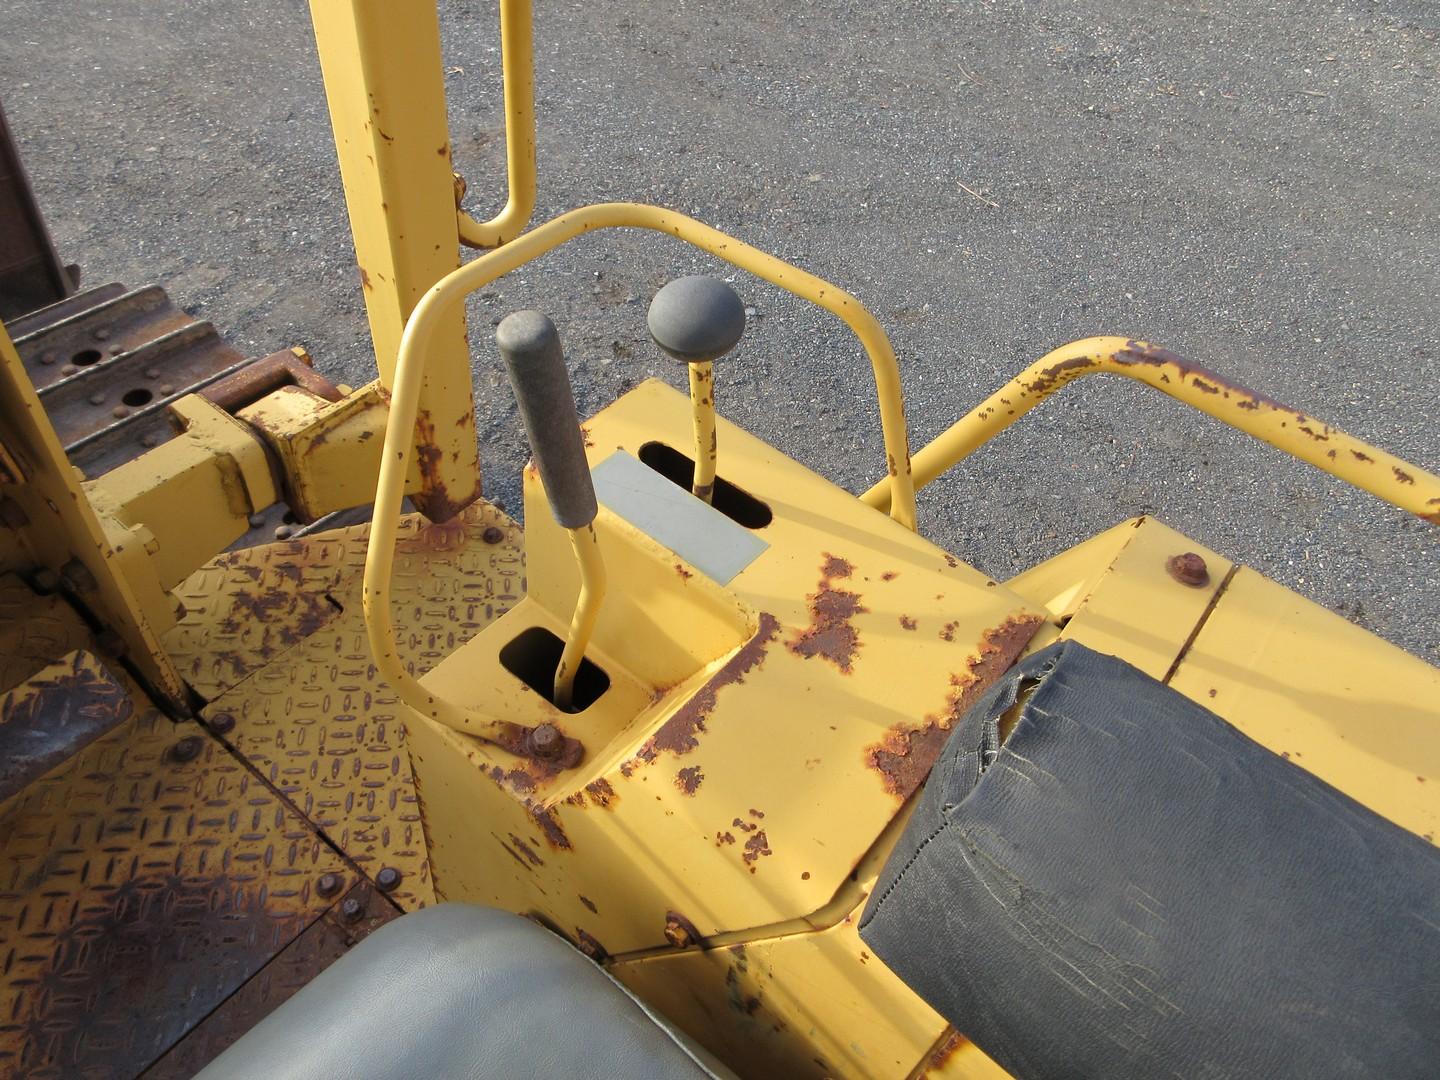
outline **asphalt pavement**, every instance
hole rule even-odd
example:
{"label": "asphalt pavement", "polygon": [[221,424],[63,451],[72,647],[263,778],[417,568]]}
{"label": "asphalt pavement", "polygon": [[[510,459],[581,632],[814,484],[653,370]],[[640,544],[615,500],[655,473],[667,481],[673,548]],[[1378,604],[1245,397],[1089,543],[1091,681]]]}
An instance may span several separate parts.
{"label": "asphalt pavement", "polygon": [[[541,221],[585,202],[627,199],[671,205],[852,290],[885,324],[901,358],[914,447],[922,444],[1030,361],[1069,339],[1111,332],[1151,339],[1431,470],[1440,470],[1437,369],[1440,352],[1440,8],[1429,2],[1121,3],[1002,0],[972,3],[538,2],[536,19]],[[295,0],[70,3],[10,0],[0,12],[0,94],[64,257],[83,263],[89,281],[157,282],[253,354],[304,343],[334,380],[361,383],[374,369],[306,5]],[[1147,512],[1430,660],[1440,662],[1440,531],[1126,380],[1101,377],[1070,386],[920,495],[923,531],[991,575],[1005,578],[1127,517]],[[647,341],[644,303],[667,278],[716,266],[659,236],[590,236],[505,279],[470,306],[486,491],[517,509],[524,440],[493,349],[491,323],[514,308],[539,307],[555,316],[571,358],[582,415],[652,374],[682,386],[684,374]],[[717,378],[720,411],[855,492],[885,471],[872,383],[862,352],[840,323],[743,274],[733,280],[755,313],[743,345]],[[488,217],[503,199],[504,157],[495,4],[449,0],[441,3],[454,160],[470,181],[469,209]]]}

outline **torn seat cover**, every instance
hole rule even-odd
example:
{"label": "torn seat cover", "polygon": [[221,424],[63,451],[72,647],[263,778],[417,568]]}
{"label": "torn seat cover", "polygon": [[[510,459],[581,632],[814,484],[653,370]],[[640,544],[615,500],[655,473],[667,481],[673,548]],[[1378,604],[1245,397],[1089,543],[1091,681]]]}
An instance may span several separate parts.
{"label": "torn seat cover", "polygon": [[[1018,1077],[1434,1076],[1440,1051],[1440,857],[1435,848],[1255,743],[1209,711],[1117,659],[1068,641],[1038,654],[1007,673],[965,716],[938,760],[904,836],[883,872],[862,919],[861,935],[894,971],[997,1062]],[[1019,697],[1020,708],[1003,740],[1001,720]]]}

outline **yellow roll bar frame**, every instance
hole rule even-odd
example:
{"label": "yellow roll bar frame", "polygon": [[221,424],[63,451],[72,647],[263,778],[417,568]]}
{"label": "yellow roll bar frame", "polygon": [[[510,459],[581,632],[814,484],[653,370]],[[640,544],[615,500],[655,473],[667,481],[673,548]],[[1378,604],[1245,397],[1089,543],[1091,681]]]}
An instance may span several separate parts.
{"label": "yellow roll bar frame", "polygon": [[898,364],[887,336],[873,315],[857,299],[838,287],[683,214],[646,204],[608,203],[584,207],[555,218],[444,276],[420,299],[407,322],[399,347],[365,569],[363,601],[370,641],[378,669],[405,703],[418,712],[450,727],[492,739],[503,732],[499,721],[436,697],[404,668],[396,646],[389,607],[389,591],[395,541],[425,362],[437,324],[468,295],[575,237],[608,228],[640,228],[671,235],[832,312],[853,330],[868,353],[876,383],[889,475],[890,517],[912,531],[915,527],[915,501]]}
{"label": "yellow roll bar frame", "polygon": [[[1137,380],[1429,522],[1440,525],[1440,478],[1323,422],[1237,384],[1170,351],[1146,342],[1113,335],[1083,339],[1053,350],[1017,376],[919,451],[914,458],[915,486],[924,487],[1055,392],[1079,377],[1101,373],[1117,374]],[[889,505],[889,486],[882,480],[863,494],[861,500],[883,512]]]}

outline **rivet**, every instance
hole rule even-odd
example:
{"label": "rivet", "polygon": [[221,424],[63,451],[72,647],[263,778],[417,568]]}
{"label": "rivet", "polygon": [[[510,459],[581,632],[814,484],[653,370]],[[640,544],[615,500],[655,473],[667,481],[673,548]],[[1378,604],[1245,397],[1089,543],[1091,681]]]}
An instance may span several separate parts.
{"label": "rivet", "polygon": [[360,900],[354,897],[346,897],[340,905],[340,915],[345,923],[354,923],[360,920],[364,912],[364,907]]}
{"label": "rivet", "polygon": [[174,744],[170,750],[170,756],[173,761],[182,763],[192,761],[199,756],[203,746],[202,739],[198,736],[187,736]]}
{"label": "rivet", "polygon": [[321,875],[316,883],[316,893],[323,898],[328,898],[338,894],[343,884],[343,880],[340,875],[328,872]]}
{"label": "rivet", "polygon": [[493,525],[485,528],[482,534],[482,540],[487,544],[493,545],[501,543],[505,537],[505,533],[503,529]]}
{"label": "rivet", "polygon": [[207,718],[211,730],[220,735],[227,734],[234,729],[236,722],[234,715],[223,711]]}
{"label": "rivet", "polygon": [[382,891],[387,892],[393,891],[400,883],[402,875],[398,870],[392,867],[383,867],[376,875],[374,879],[377,887]]}

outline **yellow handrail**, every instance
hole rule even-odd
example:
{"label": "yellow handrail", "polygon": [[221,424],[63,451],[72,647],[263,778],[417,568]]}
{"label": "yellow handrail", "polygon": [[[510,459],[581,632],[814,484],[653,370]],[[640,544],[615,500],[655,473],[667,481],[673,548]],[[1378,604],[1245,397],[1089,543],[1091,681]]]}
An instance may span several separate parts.
{"label": "yellow handrail", "polygon": [[[1100,373],[1119,374],[1141,382],[1432,523],[1440,524],[1440,478],[1301,412],[1238,385],[1163,348],[1142,341],[1110,336],[1082,339],[1048,353],[918,452],[914,459],[915,486],[923,487],[988,441],[1057,390],[1078,377]],[[889,507],[889,485],[882,480],[864,493],[861,500],[882,511]]]}
{"label": "yellow handrail", "polygon": [[500,11],[508,185],[507,202],[501,212],[487,222],[480,222],[462,210],[457,210],[458,235],[462,244],[471,248],[492,249],[512,240],[524,230],[536,205],[536,129],[534,103],[533,25],[531,0],[501,0]]}
{"label": "yellow handrail", "polygon": [[411,314],[399,346],[365,568],[363,600],[369,638],[379,671],[409,707],[446,725],[481,736],[493,737],[503,729],[495,719],[436,697],[407,672],[398,655],[389,606],[389,591],[394,549],[408,460],[412,447],[423,365],[438,317],[470,293],[577,236],[605,228],[643,228],[672,235],[835,314],[854,331],[869,355],[877,388],[887,459],[890,515],[906,528],[915,529],[915,499],[898,366],[890,343],[875,317],[854,297],[831,284],[680,213],[644,204],[610,203],[579,208],[546,223],[446,275],[425,293]]}

